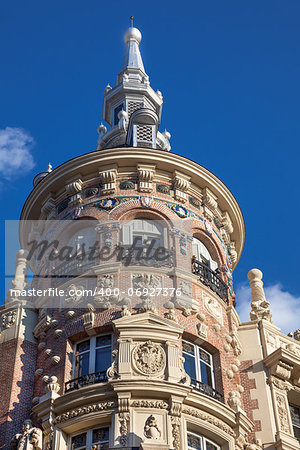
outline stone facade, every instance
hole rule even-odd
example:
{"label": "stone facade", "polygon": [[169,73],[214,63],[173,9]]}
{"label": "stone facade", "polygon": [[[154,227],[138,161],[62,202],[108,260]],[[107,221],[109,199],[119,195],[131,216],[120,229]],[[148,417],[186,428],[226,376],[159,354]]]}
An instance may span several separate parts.
{"label": "stone facade", "polygon": [[[93,450],[101,448],[186,450],[208,446],[225,449],[299,448],[288,404],[299,406],[300,345],[297,332],[294,338],[284,336],[273,323],[269,304],[264,295],[261,272],[256,269],[249,272],[252,295],[250,322],[241,323],[235,309],[236,301],[232,281],[232,273],[241,255],[244,241],[244,224],[239,206],[227,187],[213,174],[193,161],[169,152],[170,133],[158,131],[162,105],[162,94],[152,90],[139,53],[140,32],[131,27],[126,35],[126,56],[116,87],[107,86],[104,95],[104,116],[111,129],[99,126],[98,151],[80,156],[36,177],[35,186],[24,205],[20,225],[21,251],[17,254],[15,279],[6,301],[0,309],[0,396],[0,448],[63,450],[74,448]],[[40,259],[30,257],[29,240],[47,238],[65,244],[74,240],[96,237],[106,251],[123,246],[127,252],[122,260],[115,251],[107,260],[99,256],[92,261],[84,259],[82,247],[79,262],[67,260],[60,265],[52,262],[48,252]],[[151,264],[127,256],[134,234],[146,240],[154,237],[169,252],[165,260],[152,259]],[[49,292],[37,299],[28,294],[33,287]],[[31,286],[26,285],[27,266],[36,274]],[[83,293],[84,288],[93,291],[100,290],[91,296]],[[24,300],[16,290],[28,292]],[[148,293],[152,290],[157,293],[154,298]],[[59,288],[63,294],[49,290]],[[202,247],[206,252],[200,261]]]}

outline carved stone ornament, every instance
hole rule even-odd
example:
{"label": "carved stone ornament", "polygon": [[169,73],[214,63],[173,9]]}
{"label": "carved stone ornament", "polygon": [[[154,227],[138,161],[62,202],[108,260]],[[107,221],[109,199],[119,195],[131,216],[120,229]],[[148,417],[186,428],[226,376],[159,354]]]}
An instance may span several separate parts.
{"label": "carved stone ornament", "polygon": [[228,405],[232,408],[234,409],[240,407],[241,405],[241,397],[240,392],[236,391],[231,391],[230,393],[229,391]]}
{"label": "carved stone ornament", "polygon": [[174,450],[181,450],[180,439],[180,417],[171,417],[172,433],[173,440],[173,444]]}
{"label": "carved stone ornament", "polygon": [[128,435],[129,433],[129,429],[130,417],[129,413],[121,413],[119,414],[120,432],[120,444],[124,447],[126,446],[127,442]]}
{"label": "carved stone ornament", "polygon": [[275,395],[276,400],[278,415],[280,426],[281,431],[288,432],[286,433],[291,433],[288,416],[287,406],[285,396],[279,393],[276,393],[276,397]]}
{"label": "carved stone ornament", "polygon": [[263,319],[273,323],[272,318],[272,312],[269,308],[270,304],[266,299],[263,287],[262,276],[263,276],[262,272],[258,269],[253,269],[248,272],[248,276],[249,282],[251,289],[251,308],[250,317],[251,321],[257,320],[261,320]]}
{"label": "carved stone ornament", "polygon": [[203,295],[204,297],[204,307],[208,313],[212,316],[222,325],[223,325],[223,319],[222,308],[218,301],[215,298],[211,297],[204,293]]}
{"label": "carved stone ornament", "polygon": [[253,439],[252,443],[247,442],[245,445],[245,450],[261,450],[263,448],[261,440],[257,439]]}
{"label": "carved stone ornament", "polygon": [[2,315],[1,320],[1,325],[2,329],[7,329],[14,325],[16,321],[17,313],[16,309],[12,311],[10,311]]}
{"label": "carved stone ornament", "polygon": [[148,375],[157,376],[161,375],[165,369],[166,363],[166,357],[165,352],[161,346],[149,340],[149,341],[138,345],[134,348],[133,353],[133,357],[132,359],[135,370],[140,373],[144,375]]}
{"label": "carved stone ornament", "polygon": [[150,415],[146,421],[145,423],[144,430],[144,434],[146,438],[155,440],[160,439],[161,435],[161,432],[158,426],[156,417],[154,415]]}
{"label": "carved stone ornament", "polygon": [[117,351],[116,349],[112,351],[112,363],[110,367],[108,368],[107,372],[107,376],[109,379],[114,378],[118,376],[117,367],[117,359],[118,349]]}
{"label": "carved stone ornament", "polygon": [[278,389],[284,391],[288,392],[289,391],[293,388],[293,385],[287,381],[284,381],[273,376],[269,376],[268,379],[268,383]]}
{"label": "carved stone ornament", "polygon": [[25,420],[23,425],[21,434],[16,434],[12,440],[10,446],[12,450],[42,450],[42,430],[33,426],[31,420]]}

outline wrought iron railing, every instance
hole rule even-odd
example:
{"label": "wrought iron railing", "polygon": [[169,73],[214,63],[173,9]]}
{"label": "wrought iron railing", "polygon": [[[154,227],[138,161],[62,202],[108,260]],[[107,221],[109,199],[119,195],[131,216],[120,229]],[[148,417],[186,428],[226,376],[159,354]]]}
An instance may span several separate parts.
{"label": "wrought iron railing", "polygon": [[74,259],[64,262],[56,266],[52,271],[51,278],[51,282],[52,288],[60,284],[65,282],[69,279],[77,277],[81,275],[87,271],[95,265],[96,265],[95,261],[91,261],[87,259]]}
{"label": "wrought iron railing", "polygon": [[191,379],[191,385],[194,389],[219,401],[224,402],[224,398],[222,394],[210,386],[206,384],[195,379]]}
{"label": "wrought iron railing", "polygon": [[93,384],[104,382],[106,382],[108,378],[107,377],[106,371],[101,371],[103,372],[98,372],[81,376],[81,377],[76,378],[65,383],[65,393],[73,390],[80,389],[80,388],[88,385]]}
{"label": "wrought iron railing", "polygon": [[200,281],[206,286],[207,286],[214,292],[223,300],[228,303],[228,286],[216,272],[212,270],[205,264],[193,258],[192,261],[192,272],[199,277]]}

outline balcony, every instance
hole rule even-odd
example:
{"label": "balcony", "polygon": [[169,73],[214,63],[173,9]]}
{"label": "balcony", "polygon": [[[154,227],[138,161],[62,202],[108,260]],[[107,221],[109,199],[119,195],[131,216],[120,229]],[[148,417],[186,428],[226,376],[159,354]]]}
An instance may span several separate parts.
{"label": "balcony", "polygon": [[191,379],[191,385],[193,388],[194,389],[199,392],[209,396],[219,401],[224,403],[224,399],[223,395],[214,389],[210,386],[195,379]]}
{"label": "balcony", "polygon": [[211,270],[208,266],[199,261],[195,259],[192,259],[192,272],[199,277],[200,281],[206,286],[207,286],[221,298],[224,302],[228,303],[228,287],[221,277],[217,275],[215,271]]}
{"label": "balcony", "polygon": [[76,378],[65,383],[65,393],[75,390],[80,389],[80,388],[88,385],[95,384],[103,382],[107,382],[108,378],[107,377],[106,371],[102,372],[98,372],[81,376],[81,377]]}

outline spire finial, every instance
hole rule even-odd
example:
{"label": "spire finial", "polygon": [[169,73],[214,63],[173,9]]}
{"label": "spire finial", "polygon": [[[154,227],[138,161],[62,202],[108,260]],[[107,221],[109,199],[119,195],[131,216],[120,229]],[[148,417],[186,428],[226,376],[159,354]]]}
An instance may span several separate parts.
{"label": "spire finial", "polygon": [[47,168],[47,172],[49,173],[52,172],[52,167],[53,167],[49,161]]}
{"label": "spire finial", "polygon": [[131,26],[133,29],[133,24],[134,16],[130,16]]}

